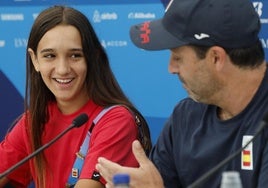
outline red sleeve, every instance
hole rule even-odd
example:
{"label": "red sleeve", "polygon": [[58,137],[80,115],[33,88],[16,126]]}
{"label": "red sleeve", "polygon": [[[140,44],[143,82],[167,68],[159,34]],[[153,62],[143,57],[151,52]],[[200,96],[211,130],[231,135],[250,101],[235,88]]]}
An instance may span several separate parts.
{"label": "red sleeve", "polygon": [[[7,134],[5,138],[0,144],[0,172],[2,173],[21,160],[28,155],[29,147],[28,142],[27,135],[24,123],[24,117],[18,121],[18,122],[11,131]],[[11,173],[7,176],[10,180],[16,184],[16,187],[26,187],[29,183],[31,179],[29,164],[29,163],[26,162],[25,164],[16,169]]]}
{"label": "red sleeve", "polygon": [[[132,114],[124,107],[120,106],[112,109],[105,114],[99,121],[95,126],[92,132],[89,151],[86,157],[80,177],[82,179],[92,179],[92,176],[95,170],[96,172],[95,166],[97,162],[97,158],[101,156],[125,166],[137,167],[138,164],[132,152],[132,142],[137,139],[137,135],[138,131]],[[102,177],[99,181],[105,185],[105,181]]]}

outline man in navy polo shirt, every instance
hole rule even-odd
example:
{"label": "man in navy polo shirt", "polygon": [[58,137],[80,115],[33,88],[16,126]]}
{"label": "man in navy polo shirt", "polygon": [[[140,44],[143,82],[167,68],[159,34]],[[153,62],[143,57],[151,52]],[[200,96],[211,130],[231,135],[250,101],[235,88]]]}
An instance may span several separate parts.
{"label": "man in navy polo shirt", "polygon": [[[133,26],[130,31],[130,35],[134,44],[140,48],[148,50],[159,50],[170,49],[171,53],[169,65],[169,72],[178,76],[189,96],[178,103],[163,129],[150,155],[150,161],[146,158],[137,142],[133,144],[133,150],[140,164],[140,168],[130,168],[122,167],[103,158],[99,158],[99,163],[97,167],[111,186],[111,178],[114,173],[125,172],[131,174],[131,186],[141,188],[170,188],[187,187],[197,180],[222,161],[240,149],[253,138],[260,123],[268,111],[268,77],[267,64],[264,57],[264,51],[258,36],[260,29],[260,20],[250,0],[172,0],[167,7],[164,17],[159,20],[148,22]],[[220,187],[222,173],[228,171],[238,171],[244,188],[268,187],[268,131],[266,127],[246,148],[235,157],[212,174],[207,180],[200,183],[198,187],[211,188]],[[263,125],[267,123],[267,117],[265,117]]]}

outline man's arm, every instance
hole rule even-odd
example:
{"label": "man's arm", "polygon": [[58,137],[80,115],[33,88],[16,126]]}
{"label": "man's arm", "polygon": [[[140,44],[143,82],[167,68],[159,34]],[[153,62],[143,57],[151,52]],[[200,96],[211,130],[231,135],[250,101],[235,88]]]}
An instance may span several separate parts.
{"label": "man's arm", "polygon": [[88,187],[93,188],[104,188],[104,186],[99,182],[94,180],[88,179],[81,179],[80,181],[79,179],[75,186],[75,188],[90,188]]}

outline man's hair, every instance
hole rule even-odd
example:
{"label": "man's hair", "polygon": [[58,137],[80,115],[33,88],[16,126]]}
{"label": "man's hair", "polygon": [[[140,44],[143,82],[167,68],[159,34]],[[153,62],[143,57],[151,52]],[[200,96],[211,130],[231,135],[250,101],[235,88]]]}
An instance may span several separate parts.
{"label": "man's hair", "polygon": [[258,40],[255,44],[251,46],[246,48],[232,49],[225,49],[226,53],[228,54],[230,58],[233,63],[234,64],[242,68],[242,67],[246,67],[253,68],[258,67],[264,60],[265,56],[263,47],[260,41]]}
{"label": "man's hair", "polygon": [[[233,64],[241,68],[254,68],[259,66],[263,61],[265,57],[265,55],[263,47],[260,41],[258,40],[255,44],[249,47],[243,48],[239,48],[231,49],[223,48],[229,56]],[[212,47],[194,45],[190,45],[195,52],[198,58],[202,59],[205,58],[207,51]]]}

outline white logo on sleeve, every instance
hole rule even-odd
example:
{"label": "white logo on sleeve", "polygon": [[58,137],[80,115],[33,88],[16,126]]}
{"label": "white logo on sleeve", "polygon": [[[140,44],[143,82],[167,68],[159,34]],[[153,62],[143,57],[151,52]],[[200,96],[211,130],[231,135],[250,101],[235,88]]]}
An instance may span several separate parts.
{"label": "white logo on sleeve", "polygon": [[205,38],[209,38],[210,36],[209,35],[204,33],[199,33],[201,34],[195,34],[194,37],[198,40],[204,39]]}
{"label": "white logo on sleeve", "polygon": [[100,176],[100,174],[94,174],[92,175],[96,178]]}

